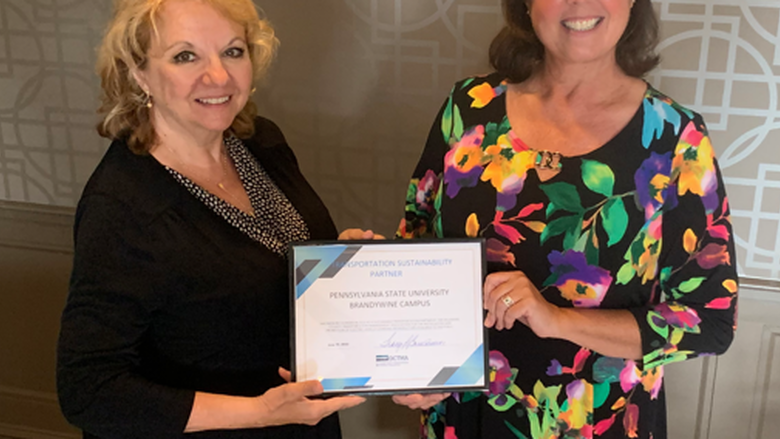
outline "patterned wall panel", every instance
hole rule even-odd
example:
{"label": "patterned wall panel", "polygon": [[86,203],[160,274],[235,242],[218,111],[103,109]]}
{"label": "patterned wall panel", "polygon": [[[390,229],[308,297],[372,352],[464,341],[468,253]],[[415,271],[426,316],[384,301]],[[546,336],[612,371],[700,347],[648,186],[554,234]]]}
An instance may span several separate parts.
{"label": "patterned wall panel", "polygon": [[55,205],[74,205],[87,178],[103,150],[104,142],[94,134],[97,82],[94,72],[94,52],[112,3],[105,0],[0,0],[0,143],[0,199]]}
{"label": "patterned wall panel", "polygon": [[664,63],[650,78],[653,84],[703,114],[711,132],[728,187],[737,235],[738,254],[741,271],[752,276],[777,279],[780,275],[780,155],[777,147],[780,136],[778,89],[780,78],[780,2],[768,0],[705,0],[695,1],[665,0],[657,2],[664,29],[664,38],[661,46]]}
{"label": "patterned wall panel", "polygon": [[[400,217],[406,182],[419,155],[436,111],[454,81],[467,75],[488,72],[486,53],[490,40],[500,26],[500,0],[258,0],[277,28],[282,45],[277,63],[257,98],[264,113],[278,122],[299,157],[303,169],[331,209],[339,227],[360,226],[391,233]],[[705,115],[729,186],[738,238],[740,271],[754,277],[780,279],[780,155],[775,151],[780,135],[777,117],[780,74],[780,1],[770,0],[656,0],[663,27],[662,66],[648,78],[652,84]],[[111,2],[107,0],[0,0],[0,198],[46,204],[72,205],[106,145],[93,131],[97,81],[93,74],[94,51]]]}

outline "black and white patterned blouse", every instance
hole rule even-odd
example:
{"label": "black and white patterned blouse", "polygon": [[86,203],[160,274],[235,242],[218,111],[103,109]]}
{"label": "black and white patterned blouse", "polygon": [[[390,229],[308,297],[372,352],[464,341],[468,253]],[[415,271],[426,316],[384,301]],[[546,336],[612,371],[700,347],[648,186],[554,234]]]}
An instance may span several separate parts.
{"label": "black and white patterned blouse", "polygon": [[303,219],[281,190],[277,187],[257,161],[238,138],[231,135],[225,139],[225,145],[229,156],[232,160],[254,211],[254,215],[249,214],[209,192],[172,168],[166,167],[176,180],[183,185],[195,196],[230,224],[281,256],[286,257],[288,244],[295,241],[304,241],[310,239],[310,233]]}

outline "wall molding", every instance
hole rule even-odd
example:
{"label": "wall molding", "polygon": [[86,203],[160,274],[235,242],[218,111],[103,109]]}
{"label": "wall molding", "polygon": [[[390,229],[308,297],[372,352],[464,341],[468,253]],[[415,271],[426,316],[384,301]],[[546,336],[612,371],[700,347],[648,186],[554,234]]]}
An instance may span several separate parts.
{"label": "wall molding", "polygon": [[0,246],[51,252],[62,254],[70,254],[73,250],[72,233],[75,208],[42,205],[38,204],[6,201],[0,200]]}
{"label": "wall molding", "polygon": [[705,439],[709,438],[712,418],[712,410],[715,391],[715,384],[717,375],[718,357],[707,357],[702,359],[701,372],[701,376],[699,388],[699,397],[697,405],[695,429],[693,439]]}
{"label": "wall molding", "polygon": [[771,416],[771,413],[767,413],[767,405],[769,397],[769,392],[772,379],[773,363],[777,356],[778,351],[780,351],[780,326],[765,326],[761,338],[761,348],[759,356],[759,364],[754,395],[753,408],[751,411],[750,432],[748,437],[757,439],[764,436],[764,424],[766,416]]}
{"label": "wall molding", "polygon": [[[0,436],[22,439],[75,439],[81,437],[73,427],[67,426],[60,413],[57,395],[52,392],[44,392],[6,386],[0,386],[0,413],[14,413],[12,419],[0,418]],[[46,428],[37,428],[29,426],[29,422],[16,423],[14,418],[20,416],[25,417],[34,416],[39,421],[45,421]]]}
{"label": "wall molding", "polygon": [[780,279],[776,280],[762,278],[758,278],[746,276],[740,276],[740,282],[741,286],[758,290],[771,291],[780,291]]}
{"label": "wall molding", "polygon": [[780,302],[780,280],[775,280],[759,278],[747,277],[741,276],[739,284],[740,284],[739,297],[741,299],[759,300],[761,301]]}
{"label": "wall molding", "polygon": [[0,436],[6,437],[5,436],[16,439],[81,439],[83,435],[74,433],[65,433],[43,430],[0,423]]}
{"label": "wall molding", "polygon": [[23,399],[27,401],[32,401],[38,403],[51,403],[58,404],[58,398],[56,393],[52,392],[46,392],[36,391],[20,388],[0,385],[0,398],[19,399]]}

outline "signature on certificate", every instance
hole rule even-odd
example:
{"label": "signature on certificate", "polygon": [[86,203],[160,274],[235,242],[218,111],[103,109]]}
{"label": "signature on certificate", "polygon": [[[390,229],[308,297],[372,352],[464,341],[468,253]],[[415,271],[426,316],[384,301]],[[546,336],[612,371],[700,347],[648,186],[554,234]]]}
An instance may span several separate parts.
{"label": "signature on certificate", "polygon": [[390,348],[399,351],[414,348],[440,346],[445,345],[444,341],[437,341],[429,338],[420,340],[418,333],[410,335],[405,339],[401,338],[396,338],[397,333],[393,333],[389,338],[379,343],[379,347],[384,348]]}

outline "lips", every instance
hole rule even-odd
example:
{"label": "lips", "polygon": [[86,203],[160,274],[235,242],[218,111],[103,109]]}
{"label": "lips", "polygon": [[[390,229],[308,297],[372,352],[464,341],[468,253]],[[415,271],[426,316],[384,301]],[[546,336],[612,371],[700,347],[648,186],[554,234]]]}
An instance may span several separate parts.
{"label": "lips", "polygon": [[231,96],[223,96],[225,97],[205,98],[196,99],[197,102],[206,105],[219,105],[224,104],[230,101],[231,100]]}
{"label": "lips", "polygon": [[597,18],[583,19],[577,19],[565,20],[562,22],[563,26],[570,30],[578,32],[590,31],[600,24],[603,20],[602,16]]}

